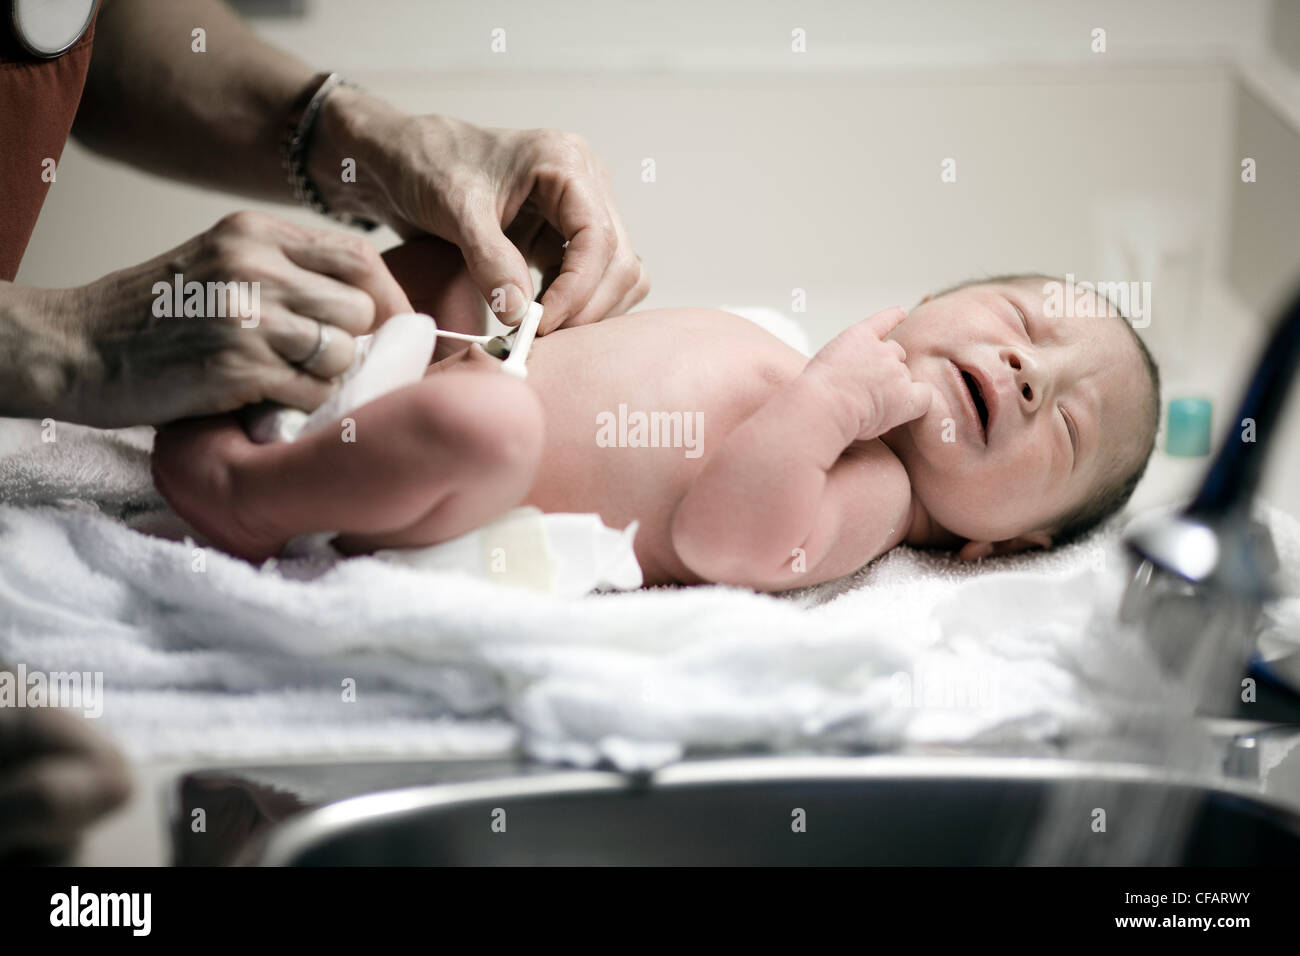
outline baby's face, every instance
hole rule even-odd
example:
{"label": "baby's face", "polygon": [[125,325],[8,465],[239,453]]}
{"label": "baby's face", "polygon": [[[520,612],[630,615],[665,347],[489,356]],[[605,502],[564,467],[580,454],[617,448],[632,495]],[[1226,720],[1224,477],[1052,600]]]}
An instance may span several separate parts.
{"label": "baby's face", "polygon": [[[995,542],[1050,529],[1053,520],[1079,504],[1117,468],[1132,462],[1139,451],[1150,385],[1141,356],[1123,319],[1106,314],[1104,299],[1095,304],[1096,317],[1047,317],[1042,279],[968,287],[921,303],[889,336],[904,347],[913,379],[933,384],[936,393],[929,412],[883,436],[907,469],[914,493],[938,524],[964,539]],[[968,386],[969,376],[979,383],[983,408]]]}

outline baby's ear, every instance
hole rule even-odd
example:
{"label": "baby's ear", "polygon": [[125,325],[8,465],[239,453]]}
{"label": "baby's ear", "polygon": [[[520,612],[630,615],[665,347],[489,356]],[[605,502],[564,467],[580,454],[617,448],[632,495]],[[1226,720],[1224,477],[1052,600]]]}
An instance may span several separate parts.
{"label": "baby's ear", "polygon": [[1036,548],[1051,548],[1052,541],[1050,534],[1034,530],[999,542],[975,541],[967,541],[957,553],[957,559],[964,561],[972,561],[995,555],[1009,554]]}

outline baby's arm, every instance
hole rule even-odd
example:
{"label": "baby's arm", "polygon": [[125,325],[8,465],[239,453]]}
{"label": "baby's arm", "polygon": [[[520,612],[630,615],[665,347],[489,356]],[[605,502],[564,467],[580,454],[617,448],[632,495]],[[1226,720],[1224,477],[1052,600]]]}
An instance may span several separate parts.
{"label": "baby's arm", "polygon": [[928,410],[930,387],[912,382],[898,344],[881,340],[904,316],[891,310],[857,324],[823,349],[799,377],[777,389],[769,399],[727,436],[721,448],[712,456],[677,507],[672,522],[672,543],[678,556],[691,570],[708,580],[767,589],[787,588],[829,579],[850,572],[891,545],[901,535],[911,504],[910,484],[899,460],[880,443],[861,444]]}

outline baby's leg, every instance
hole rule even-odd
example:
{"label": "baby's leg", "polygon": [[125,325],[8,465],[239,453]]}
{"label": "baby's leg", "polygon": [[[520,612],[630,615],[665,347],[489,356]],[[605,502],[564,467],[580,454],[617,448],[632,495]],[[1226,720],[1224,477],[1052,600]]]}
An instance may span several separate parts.
{"label": "baby's leg", "polygon": [[522,502],[531,486],[542,449],[543,421],[540,405],[528,385],[496,372],[449,370],[383,396],[351,413],[350,435],[339,422],[292,443],[257,445],[248,440],[232,415],[178,422],[159,430],[154,452],[155,483],[177,512],[222,549],[255,562],[276,554],[293,534],[339,530],[335,545],[349,554],[378,548],[429,545],[466,533]]}
{"label": "baby's leg", "polygon": [[[486,303],[470,276],[458,247],[434,236],[421,236],[386,251],[383,255],[387,267],[402,287],[415,310],[433,316],[440,329],[473,334],[482,334],[488,330]],[[466,344],[450,338],[438,338],[434,359],[440,360],[465,349]]]}

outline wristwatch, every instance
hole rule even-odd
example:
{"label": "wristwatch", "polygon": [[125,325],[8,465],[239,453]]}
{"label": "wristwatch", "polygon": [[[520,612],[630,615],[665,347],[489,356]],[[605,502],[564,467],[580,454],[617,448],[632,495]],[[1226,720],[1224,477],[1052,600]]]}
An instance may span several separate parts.
{"label": "wristwatch", "polygon": [[10,0],[11,19],[16,37],[26,51],[37,57],[48,59],[59,56],[77,43],[89,28],[94,16],[97,0]]}

